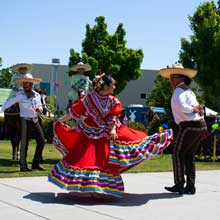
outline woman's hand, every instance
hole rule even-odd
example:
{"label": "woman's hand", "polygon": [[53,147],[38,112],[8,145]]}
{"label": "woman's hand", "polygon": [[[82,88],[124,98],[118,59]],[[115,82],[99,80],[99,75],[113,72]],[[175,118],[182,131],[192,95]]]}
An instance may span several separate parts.
{"label": "woman's hand", "polygon": [[61,117],[56,120],[61,123],[65,122],[63,117]]}
{"label": "woman's hand", "polygon": [[63,123],[70,120],[71,118],[72,117],[68,114],[66,115],[65,115],[57,119],[58,122]]}
{"label": "woman's hand", "polygon": [[116,137],[118,137],[115,129],[112,129],[110,132],[110,139],[114,141],[118,138]]}

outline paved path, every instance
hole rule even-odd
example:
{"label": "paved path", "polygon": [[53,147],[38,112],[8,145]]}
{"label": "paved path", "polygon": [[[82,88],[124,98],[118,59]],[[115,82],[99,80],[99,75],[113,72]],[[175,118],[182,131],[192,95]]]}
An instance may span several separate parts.
{"label": "paved path", "polygon": [[48,182],[46,177],[16,178],[4,178],[0,179],[0,220],[40,220],[44,219],[53,220],[112,220],[120,219],[127,220],[220,220],[220,171],[202,171],[197,173],[197,194],[180,196],[177,194],[169,193],[164,190],[164,186],[173,185],[173,177],[171,172],[163,173],[150,173],[128,174],[123,174],[126,192],[123,198],[115,201],[105,200],[95,200],[83,198],[79,199],[72,196],[65,191]]}

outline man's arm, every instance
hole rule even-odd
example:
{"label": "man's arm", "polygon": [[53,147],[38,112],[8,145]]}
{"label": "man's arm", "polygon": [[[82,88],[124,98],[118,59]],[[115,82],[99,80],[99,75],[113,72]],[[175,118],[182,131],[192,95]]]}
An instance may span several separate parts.
{"label": "man's arm", "polygon": [[6,111],[4,110],[10,107],[21,100],[22,96],[21,94],[16,94],[16,95],[9,99],[4,103],[2,107],[1,112]]}

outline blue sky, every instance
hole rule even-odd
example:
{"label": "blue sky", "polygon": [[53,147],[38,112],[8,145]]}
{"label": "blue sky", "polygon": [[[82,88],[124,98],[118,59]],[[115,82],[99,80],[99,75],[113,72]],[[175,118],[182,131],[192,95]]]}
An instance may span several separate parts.
{"label": "blue sky", "polygon": [[1,12],[0,15],[1,32],[0,37],[0,56],[3,60],[3,67],[7,67],[20,62],[50,64],[52,58],[59,58],[61,63],[65,65],[68,64],[70,48],[74,48],[77,52],[81,52],[81,43],[85,37],[86,23],[93,27],[96,16],[104,16],[108,26],[107,30],[110,34],[114,33],[119,23],[123,23],[126,33],[127,47],[134,49],[142,49],[144,53],[144,58],[141,67],[143,69],[159,69],[172,64],[178,60],[178,55],[181,45],[179,40],[183,37],[188,38],[192,33],[189,26],[188,16],[193,14],[200,3],[204,3],[206,1],[196,0],[186,0],[182,1],[174,0],[109,0],[82,0],[80,1],[72,0],[4,0],[0,3]]}

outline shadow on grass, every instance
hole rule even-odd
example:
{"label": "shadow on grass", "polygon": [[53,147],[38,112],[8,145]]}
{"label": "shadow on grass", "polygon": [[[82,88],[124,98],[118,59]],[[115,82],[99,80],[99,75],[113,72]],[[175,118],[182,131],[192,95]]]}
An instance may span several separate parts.
{"label": "shadow on grass", "polygon": [[41,163],[46,164],[51,164],[55,165],[57,162],[61,160],[62,159],[43,159],[43,162]]}
{"label": "shadow on grass", "polygon": [[112,198],[89,198],[77,197],[70,194],[72,193],[60,193],[56,194],[52,192],[40,192],[36,193],[31,193],[23,197],[26,199],[31,199],[29,200],[40,202],[44,204],[57,204],[72,205],[76,204],[81,205],[89,205],[87,206],[96,205],[101,205],[105,204],[105,205],[126,206],[137,206],[145,204],[149,201],[151,200],[166,199],[171,199],[179,197],[182,197],[178,194],[166,193],[149,193],[144,194],[124,193],[123,197],[118,199]]}
{"label": "shadow on grass", "polygon": [[1,168],[3,166],[12,166],[20,164],[19,163],[19,161],[18,160],[4,159],[0,159],[0,164]]}
{"label": "shadow on grass", "polygon": [[[13,170],[11,171],[0,171],[0,174],[11,174],[18,173],[20,171],[18,170]],[[18,169],[19,169],[19,168],[18,167]]]}
{"label": "shadow on grass", "polygon": [[[58,161],[59,160],[51,159],[47,159],[42,162],[42,166],[47,170],[43,171],[33,170],[30,172],[20,172],[20,168],[19,161],[17,160],[8,159],[4,158],[0,158],[0,178],[14,177],[33,176],[47,175],[50,170],[52,169],[52,165],[55,165]],[[28,162],[28,167],[31,168],[32,164],[32,162]]]}
{"label": "shadow on grass", "polygon": [[0,169],[0,174],[13,174],[18,172],[19,168],[19,161],[15,160],[5,159],[0,159],[0,165],[1,171]]}
{"label": "shadow on grass", "polygon": [[[19,161],[18,160],[6,159],[0,159],[0,166],[3,167],[9,166],[10,168],[10,166],[19,165]],[[43,164],[50,164],[54,165],[59,161],[61,160],[59,159],[44,159],[42,163]]]}

